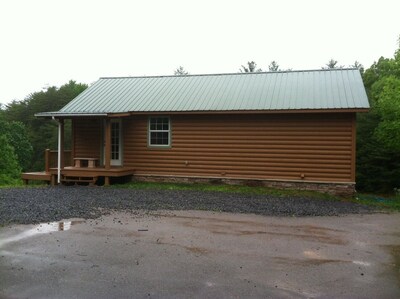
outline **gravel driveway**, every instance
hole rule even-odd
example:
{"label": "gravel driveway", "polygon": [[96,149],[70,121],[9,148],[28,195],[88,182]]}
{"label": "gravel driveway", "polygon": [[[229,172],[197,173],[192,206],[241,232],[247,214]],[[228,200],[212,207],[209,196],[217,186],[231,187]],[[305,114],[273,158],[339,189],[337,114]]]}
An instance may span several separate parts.
{"label": "gravel driveway", "polygon": [[243,213],[250,213],[273,216],[329,216],[345,214],[370,213],[373,209],[363,205],[347,202],[321,200],[303,197],[281,197],[269,195],[255,195],[217,192],[197,191],[116,189],[110,188],[75,186],[61,186],[57,187],[17,188],[0,189],[0,225],[11,223],[29,224],[52,221],[77,217],[82,218],[96,218],[111,210],[128,210],[132,211],[143,210],[204,210]]}

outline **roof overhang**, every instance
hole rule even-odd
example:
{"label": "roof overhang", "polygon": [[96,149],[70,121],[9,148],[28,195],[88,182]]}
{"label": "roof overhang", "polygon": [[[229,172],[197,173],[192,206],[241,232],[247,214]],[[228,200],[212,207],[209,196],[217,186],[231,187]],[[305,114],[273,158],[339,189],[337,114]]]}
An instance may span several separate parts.
{"label": "roof overhang", "polygon": [[60,112],[47,112],[39,113],[35,114],[36,117],[49,118],[58,118],[101,117],[109,117],[113,118],[118,117],[127,117],[137,115],[188,115],[223,114],[296,114],[300,113],[304,114],[311,113],[351,113],[368,112],[370,108],[353,108],[351,109],[284,109],[268,110],[227,110],[197,111],[144,111],[122,112],[100,113],[92,113],[72,112],[68,113]]}
{"label": "roof overhang", "polygon": [[352,109],[303,109],[267,110],[227,110],[215,111],[217,110],[209,111],[141,111],[117,113],[108,113],[107,116],[110,117],[122,117],[138,115],[170,115],[209,114],[285,114],[308,113],[351,113],[368,112],[370,108],[354,108]]}
{"label": "roof overhang", "polygon": [[109,114],[105,113],[72,113],[54,112],[44,112],[40,113],[36,113],[35,116],[36,117],[47,118],[66,118],[85,117],[105,117]]}

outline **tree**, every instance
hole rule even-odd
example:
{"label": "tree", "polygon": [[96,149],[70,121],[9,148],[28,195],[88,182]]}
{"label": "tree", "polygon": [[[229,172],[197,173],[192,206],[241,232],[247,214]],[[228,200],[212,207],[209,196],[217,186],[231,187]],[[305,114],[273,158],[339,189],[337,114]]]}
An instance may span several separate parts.
{"label": "tree", "polygon": [[272,61],[269,65],[268,68],[270,72],[280,71],[279,65],[276,61]]}
{"label": "tree", "polygon": [[359,70],[362,75],[364,72],[364,67],[361,63],[356,60],[353,65],[348,66],[351,68],[355,68]]}
{"label": "tree", "polygon": [[6,137],[9,144],[13,149],[18,161],[19,166],[23,170],[27,170],[32,162],[33,148],[28,138],[28,135],[25,126],[20,122],[13,121],[9,122],[3,121],[5,120],[0,119],[0,134]]}
{"label": "tree", "polygon": [[238,70],[242,73],[261,72],[262,72],[262,69],[260,68],[257,69],[257,64],[253,61],[249,62],[247,62],[247,67],[243,65],[242,64],[241,68]]}
{"label": "tree", "polygon": [[333,59],[330,59],[326,65],[321,68],[324,69],[331,69],[342,68],[345,66],[341,65],[339,66],[337,65],[338,61]]}
{"label": "tree", "polygon": [[376,109],[381,118],[381,120],[375,130],[375,135],[379,141],[383,143],[388,149],[395,151],[400,152],[400,79],[393,76],[382,78],[382,90],[379,96],[379,99],[376,104]]}
{"label": "tree", "polygon": [[13,148],[9,143],[7,137],[3,135],[0,135],[0,158],[1,156],[0,163],[0,185],[6,185],[13,184],[17,183],[21,171],[15,154]]}
{"label": "tree", "polygon": [[394,58],[387,58],[381,57],[368,68],[363,74],[363,79],[371,107],[370,112],[357,115],[357,189],[362,191],[373,192],[391,192],[395,187],[399,188],[400,173],[399,129],[398,125],[399,113],[400,49],[395,52]]}
{"label": "tree", "polygon": [[[6,106],[4,113],[5,120],[9,122],[15,121],[23,123],[26,128],[29,140],[33,147],[33,155],[27,168],[29,170],[44,170],[44,151],[47,147],[53,149],[57,147],[57,124],[47,119],[36,118],[34,114],[39,112],[54,111],[59,110],[88,87],[86,84],[80,84],[72,80],[58,88],[54,86],[48,87],[44,90],[30,94],[23,101],[14,101]],[[68,149],[71,143],[71,123],[66,120],[65,127],[65,148]]]}
{"label": "tree", "polygon": [[187,75],[190,73],[183,68],[185,67],[180,66],[174,71],[174,75],[180,75],[178,76],[183,75],[181,76]]}

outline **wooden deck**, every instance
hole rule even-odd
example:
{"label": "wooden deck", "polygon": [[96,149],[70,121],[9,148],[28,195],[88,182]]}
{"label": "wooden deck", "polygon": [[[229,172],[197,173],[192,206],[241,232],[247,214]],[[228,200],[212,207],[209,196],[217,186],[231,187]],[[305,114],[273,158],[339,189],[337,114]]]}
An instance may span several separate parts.
{"label": "wooden deck", "polygon": [[[103,166],[95,166],[99,163],[99,158],[85,158],[73,157],[71,150],[64,150],[61,161],[64,166],[61,169],[61,183],[84,183],[95,184],[99,178],[104,178],[104,185],[109,185],[110,181],[110,178],[129,176],[133,175],[135,169],[119,166],[111,166],[107,168]],[[45,159],[45,171],[39,172],[30,172],[22,173],[21,177],[25,184],[28,184],[30,180],[34,180],[45,181],[54,186],[57,182],[58,171],[57,166],[57,151],[46,149],[44,153]],[[75,162],[79,160],[79,164]]]}
{"label": "wooden deck", "polygon": [[[134,169],[130,168],[120,167],[112,167],[109,169],[102,167],[89,168],[87,167],[78,167],[68,166],[61,170],[61,181],[66,182],[85,183],[94,184],[99,178],[104,177],[105,185],[109,185],[109,179],[112,177],[120,177],[133,175]],[[46,181],[53,185],[57,182],[57,168],[49,168],[49,171],[41,172],[32,172],[22,173],[21,177],[27,185],[30,180]]]}
{"label": "wooden deck", "polygon": [[21,176],[22,180],[26,183],[24,184],[28,184],[29,180],[37,180],[51,182],[52,177],[51,173],[43,171],[44,172],[30,172],[22,173]]}

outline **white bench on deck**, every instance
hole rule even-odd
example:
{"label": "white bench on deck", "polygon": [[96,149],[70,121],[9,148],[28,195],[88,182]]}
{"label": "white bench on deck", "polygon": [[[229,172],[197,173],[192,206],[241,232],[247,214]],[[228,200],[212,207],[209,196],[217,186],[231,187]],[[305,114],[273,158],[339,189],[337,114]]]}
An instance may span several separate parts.
{"label": "white bench on deck", "polygon": [[88,168],[95,168],[96,166],[96,162],[100,160],[97,158],[88,158],[76,157],[78,158],[74,158],[74,166],[77,167],[82,167],[82,163],[83,161],[87,161]]}

